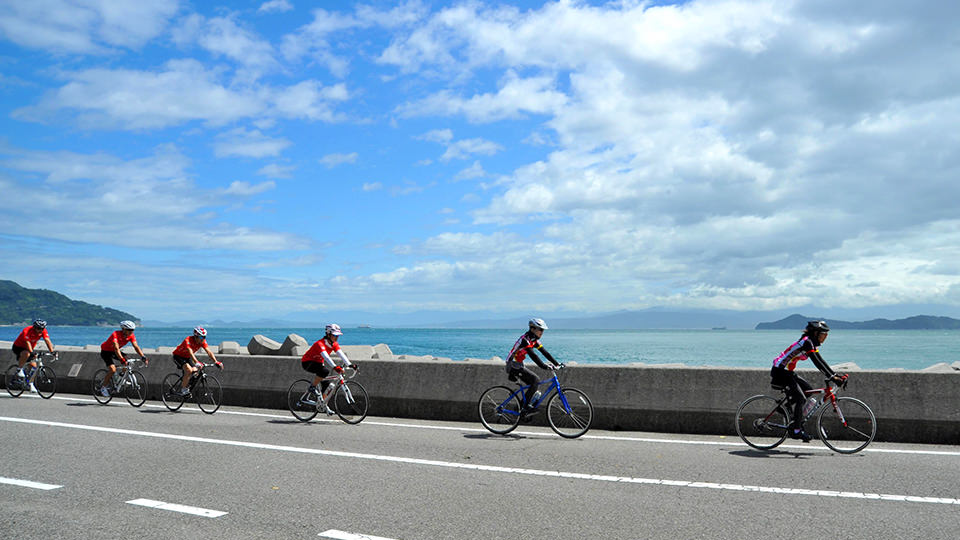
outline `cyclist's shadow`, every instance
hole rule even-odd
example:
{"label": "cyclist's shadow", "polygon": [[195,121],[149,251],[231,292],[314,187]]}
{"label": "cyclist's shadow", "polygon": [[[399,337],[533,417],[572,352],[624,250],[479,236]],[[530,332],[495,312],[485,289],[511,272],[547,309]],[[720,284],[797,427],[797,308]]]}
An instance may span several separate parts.
{"label": "cyclist's shadow", "polygon": [[738,450],[730,451],[729,454],[735,456],[751,458],[782,459],[788,458],[797,459],[806,459],[815,455],[814,452],[798,451],[772,450],[766,451],[751,449]]}
{"label": "cyclist's shadow", "polygon": [[469,433],[463,435],[464,438],[476,440],[522,440],[527,437],[511,433],[504,435],[489,433]]}

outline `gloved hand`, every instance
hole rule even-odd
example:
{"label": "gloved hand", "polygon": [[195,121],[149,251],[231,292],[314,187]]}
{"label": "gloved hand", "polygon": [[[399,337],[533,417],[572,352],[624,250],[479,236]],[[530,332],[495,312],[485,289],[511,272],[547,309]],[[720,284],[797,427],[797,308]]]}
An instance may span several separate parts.
{"label": "gloved hand", "polygon": [[223,370],[224,368],[223,363],[219,361],[215,362],[215,363],[220,370]]}
{"label": "gloved hand", "polygon": [[337,365],[334,367],[334,371],[338,373],[338,374],[342,374],[343,373],[343,369],[341,366]]}

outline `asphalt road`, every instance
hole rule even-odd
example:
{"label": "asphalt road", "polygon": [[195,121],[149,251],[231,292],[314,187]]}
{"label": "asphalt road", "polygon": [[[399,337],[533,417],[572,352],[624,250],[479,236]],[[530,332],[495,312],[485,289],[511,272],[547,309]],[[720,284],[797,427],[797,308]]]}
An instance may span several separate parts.
{"label": "asphalt road", "polygon": [[0,525],[6,538],[336,538],[441,539],[592,538],[596,539],[797,537],[954,539],[960,536],[960,447],[874,443],[859,455],[835,455],[818,442],[786,444],[774,453],[753,451],[732,437],[592,431],[577,441],[561,439],[546,428],[524,427],[507,437],[489,434],[478,424],[371,418],[354,427],[326,418],[303,425],[285,411],[225,408],[211,416],[200,413],[193,404],[174,414],[152,401],[137,410],[121,400],[102,407],[89,396],[59,395],[50,400],[0,395]]}

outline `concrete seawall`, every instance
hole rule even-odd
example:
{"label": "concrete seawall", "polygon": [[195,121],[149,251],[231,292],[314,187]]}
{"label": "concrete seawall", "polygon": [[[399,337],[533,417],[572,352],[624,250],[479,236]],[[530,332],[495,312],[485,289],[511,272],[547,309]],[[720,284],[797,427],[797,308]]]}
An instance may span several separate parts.
{"label": "concrete seawall", "polygon": [[[562,384],[585,391],[595,406],[594,428],[603,429],[734,435],[734,414],[741,400],[760,393],[778,395],[770,389],[767,369],[589,365],[572,365],[561,373]],[[476,402],[481,392],[491,385],[508,385],[501,361],[488,360],[453,361],[430,359],[404,359],[381,353],[384,347],[354,346],[347,355],[362,367],[356,380],[362,383],[370,395],[370,415],[462,421],[477,421]],[[845,395],[858,398],[870,405],[877,418],[877,441],[960,444],[960,371],[928,372],[853,371]],[[312,377],[301,369],[298,357],[217,354],[227,368],[222,372],[212,369],[223,385],[225,405],[286,409],[286,391],[293,380]],[[49,365],[58,375],[58,392],[90,394],[92,376],[104,366],[97,347],[88,346],[83,351],[61,346],[60,360]],[[176,368],[166,348],[159,351],[145,350],[152,364],[139,368],[146,376],[150,387],[148,399],[159,400],[159,382]],[[817,371],[801,371],[801,375],[816,386],[822,381]]]}

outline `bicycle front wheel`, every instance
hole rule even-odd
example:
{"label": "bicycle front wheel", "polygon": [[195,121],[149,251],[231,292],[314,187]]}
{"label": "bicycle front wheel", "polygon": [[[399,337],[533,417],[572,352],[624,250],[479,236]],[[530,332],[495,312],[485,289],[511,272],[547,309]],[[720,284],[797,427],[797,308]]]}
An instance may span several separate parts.
{"label": "bicycle front wheel", "polygon": [[222,401],[222,391],[221,386],[217,378],[211,375],[207,376],[198,380],[193,390],[196,402],[201,410],[207,414],[213,414],[218,410]]}
{"label": "bicycle front wheel", "polygon": [[289,411],[299,420],[303,422],[307,422],[314,418],[318,412],[317,404],[319,401],[319,396],[309,394],[309,389],[311,382],[305,379],[300,379],[291,384],[288,390],[287,402]]}
{"label": "bicycle front wheel", "polygon": [[12,397],[18,397],[23,393],[26,383],[25,378],[18,375],[20,369],[18,364],[13,364],[6,370],[4,380],[5,388]]}
{"label": "bicycle front wheel", "polygon": [[57,383],[56,373],[49,367],[44,366],[38,368],[38,371],[34,379],[34,383],[38,393],[42,398],[47,399],[51,398],[55,394]]}
{"label": "bicycle front wheel", "polygon": [[819,413],[817,425],[820,436],[824,444],[838,453],[849,454],[855,453],[863,449],[874,439],[876,432],[876,422],[874,414],[870,408],[860,400],[850,397],[838,397],[835,403],[826,403]]}
{"label": "bicycle front wheel", "polygon": [[105,379],[109,373],[106,369],[99,369],[94,375],[92,382],[92,393],[96,400],[101,404],[108,404],[112,399],[112,393],[104,397],[101,393],[101,388]]}
{"label": "bicycle front wheel", "polygon": [[572,388],[565,388],[553,394],[547,404],[547,418],[552,429],[559,435],[566,438],[578,438],[588,431],[592,422],[594,409],[590,400],[582,391]]}
{"label": "bicycle front wheel", "polygon": [[777,399],[763,394],[746,399],[739,407],[736,414],[736,430],[741,439],[749,446],[761,450],[769,450],[779,445],[784,441],[788,434],[789,417],[785,409],[779,404]]}
{"label": "bicycle front wheel", "polygon": [[522,404],[519,395],[515,395],[513,390],[504,386],[495,386],[484,391],[478,402],[478,411],[481,422],[490,432],[497,434],[504,435],[514,430],[519,423]]}
{"label": "bicycle front wheel", "polygon": [[181,408],[185,400],[185,396],[179,394],[182,377],[179,373],[171,373],[165,376],[161,385],[161,398],[165,406],[171,411],[176,411]]}
{"label": "bicycle front wheel", "polygon": [[132,370],[123,384],[122,392],[128,402],[134,407],[140,407],[145,402],[147,394],[147,384],[145,376],[139,371]]}
{"label": "bicycle front wheel", "polygon": [[368,400],[367,393],[363,386],[359,383],[354,381],[347,381],[338,387],[332,399],[333,408],[337,415],[345,422],[349,424],[358,424],[366,417],[368,408]]}

